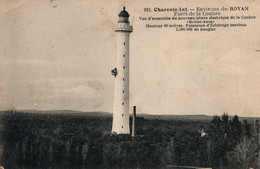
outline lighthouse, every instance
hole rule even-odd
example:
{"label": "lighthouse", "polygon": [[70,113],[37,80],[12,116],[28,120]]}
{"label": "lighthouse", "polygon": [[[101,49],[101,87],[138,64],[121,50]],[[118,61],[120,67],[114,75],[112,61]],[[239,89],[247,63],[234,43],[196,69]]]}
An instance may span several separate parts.
{"label": "lighthouse", "polygon": [[129,13],[125,10],[124,6],[123,9],[119,14],[119,19],[117,24],[115,27],[114,31],[116,32],[117,36],[117,49],[116,62],[116,66],[111,72],[112,74],[115,78],[114,101],[113,112],[113,116],[112,133],[115,134],[130,134],[129,121],[129,68],[130,70],[129,63],[129,40],[130,34],[133,30],[133,29],[129,22]]}

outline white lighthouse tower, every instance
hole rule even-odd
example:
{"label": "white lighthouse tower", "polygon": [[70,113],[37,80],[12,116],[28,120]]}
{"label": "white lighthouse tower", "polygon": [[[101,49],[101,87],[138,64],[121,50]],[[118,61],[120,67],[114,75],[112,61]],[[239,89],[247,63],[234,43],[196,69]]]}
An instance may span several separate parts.
{"label": "white lighthouse tower", "polygon": [[121,134],[130,134],[129,121],[129,38],[130,34],[133,30],[132,26],[130,26],[129,21],[129,19],[128,21],[130,15],[128,13],[123,6],[123,10],[119,13],[119,19],[117,24],[115,28],[115,32],[117,33],[117,49],[116,68],[111,71],[111,72],[115,77],[114,101],[113,112],[113,116],[112,133]]}

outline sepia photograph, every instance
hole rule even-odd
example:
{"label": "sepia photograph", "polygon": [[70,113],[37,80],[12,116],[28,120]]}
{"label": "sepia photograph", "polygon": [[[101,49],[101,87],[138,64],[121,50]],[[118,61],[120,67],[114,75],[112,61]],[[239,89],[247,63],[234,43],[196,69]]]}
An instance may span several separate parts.
{"label": "sepia photograph", "polygon": [[260,0],[230,0],[226,1],[214,0],[149,0],[106,0],[0,0],[0,169],[260,169],[260,23]]}

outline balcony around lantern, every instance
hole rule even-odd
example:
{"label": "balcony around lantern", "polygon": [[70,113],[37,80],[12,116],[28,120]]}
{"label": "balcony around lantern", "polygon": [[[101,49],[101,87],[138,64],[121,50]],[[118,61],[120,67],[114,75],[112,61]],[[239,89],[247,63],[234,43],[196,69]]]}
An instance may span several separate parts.
{"label": "balcony around lantern", "polygon": [[122,32],[120,31],[125,32],[132,32],[133,31],[133,27],[128,24],[120,24],[116,25],[114,30],[116,31],[114,32]]}

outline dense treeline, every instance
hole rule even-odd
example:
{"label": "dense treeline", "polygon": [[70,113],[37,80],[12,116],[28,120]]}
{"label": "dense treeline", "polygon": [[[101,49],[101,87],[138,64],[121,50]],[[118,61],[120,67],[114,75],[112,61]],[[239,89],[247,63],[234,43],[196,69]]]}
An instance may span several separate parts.
{"label": "dense treeline", "polygon": [[[222,117],[215,116],[211,121],[188,121],[166,120],[148,120],[141,117],[136,119],[136,137],[133,138],[129,135],[111,135],[112,117],[108,116],[97,117],[84,114],[37,114],[17,112],[5,112],[1,119],[3,127],[2,140],[4,146],[4,150],[2,158],[2,163],[5,167],[14,169],[19,168],[77,168],[116,168],[120,169],[125,168],[135,168],[150,169],[165,168],[169,165],[198,166],[203,167],[224,168],[235,168],[236,151],[241,151],[241,145],[248,145],[248,140],[253,140],[255,133],[252,125],[245,121],[241,123],[236,115],[231,120],[227,114],[223,114]],[[251,160],[248,164],[253,168],[256,164],[256,158],[255,153],[253,150]],[[250,141],[251,146],[256,144]]]}

